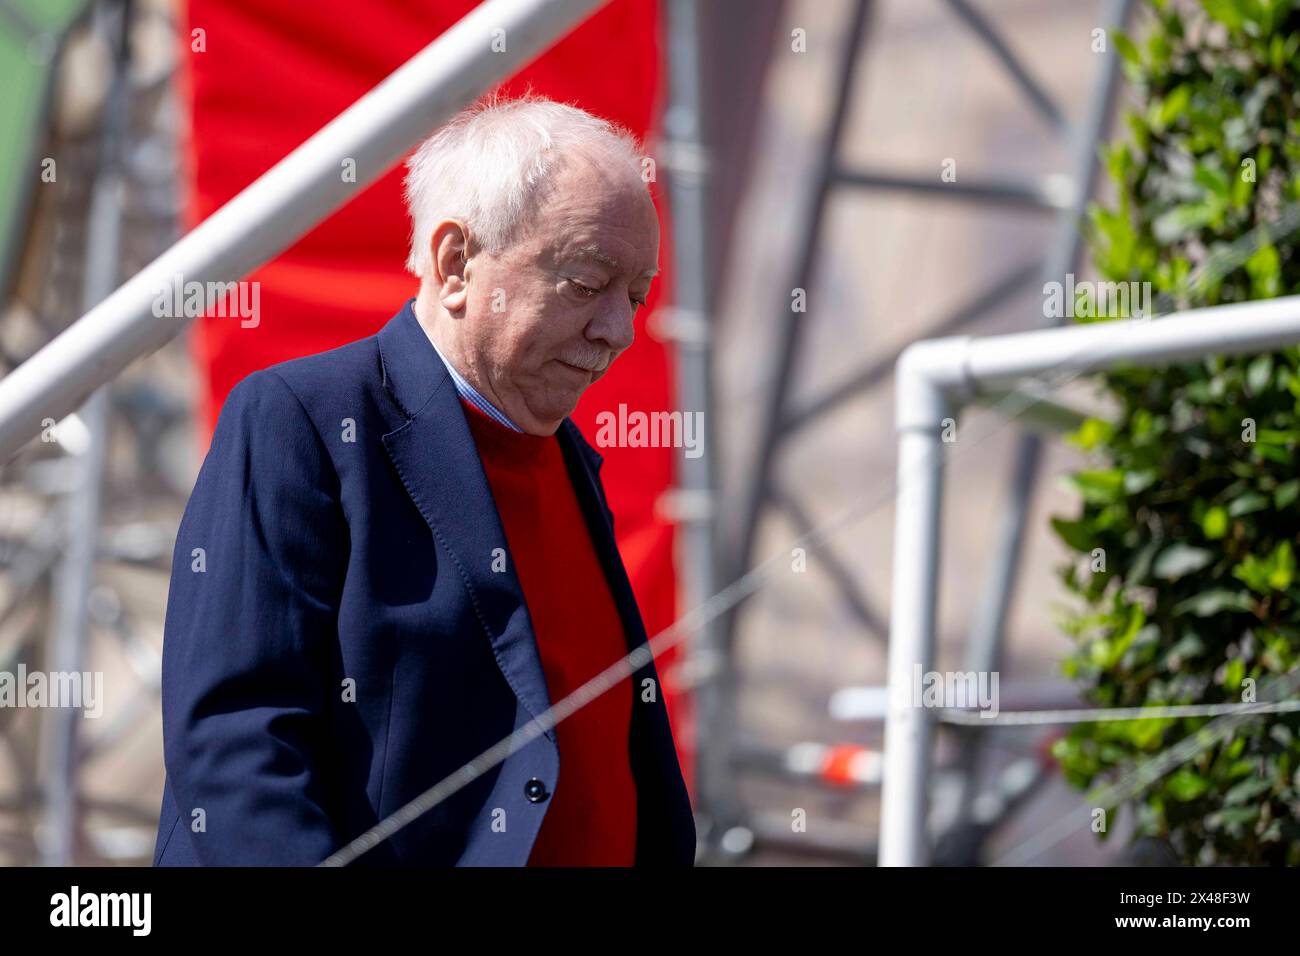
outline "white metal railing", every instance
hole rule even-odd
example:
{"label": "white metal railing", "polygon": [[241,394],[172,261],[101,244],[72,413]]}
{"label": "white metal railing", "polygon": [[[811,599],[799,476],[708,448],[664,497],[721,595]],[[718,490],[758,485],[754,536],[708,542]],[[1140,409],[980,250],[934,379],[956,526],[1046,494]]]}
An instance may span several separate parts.
{"label": "white metal railing", "polygon": [[[152,312],[156,296],[182,276],[185,283],[199,282],[207,292],[206,308],[215,306],[214,284],[237,280],[275,256],[386,171],[416,142],[496,83],[509,77],[608,0],[486,0],[26,361],[0,381],[0,462],[6,461],[40,430],[43,419],[59,420],[136,359],[154,351],[181,331],[190,317],[159,318]],[[342,175],[346,166],[355,169],[355,177]]]}
{"label": "white metal railing", "polygon": [[[977,338],[966,336],[924,340],[907,347],[896,365],[897,486],[888,664],[889,698],[886,725],[879,863],[883,865],[924,865],[929,857],[926,837],[927,789],[931,752],[932,716],[911,697],[915,667],[927,674],[933,667],[944,451],[944,420],[955,416],[961,407],[983,396],[1025,387],[1025,380],[1048,373],[1082,373],[1119,367],[1164,365],[1209,356],[1266,351],[1300,344],[1300,295],[1275,299],[1193,310],[1156,319],[1147,318]],[[1041,386],[1029,390],[1032,401]]]}

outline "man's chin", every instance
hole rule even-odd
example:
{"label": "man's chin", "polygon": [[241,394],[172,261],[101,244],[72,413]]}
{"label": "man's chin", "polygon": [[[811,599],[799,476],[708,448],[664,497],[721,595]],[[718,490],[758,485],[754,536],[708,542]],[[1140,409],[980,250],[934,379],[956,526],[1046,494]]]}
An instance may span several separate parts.
{"label": "man's chin", "polygon": [[554,394],[547,395],[547,400],[529,408],[529,414],[531,418],[531,427],[526,428],[528,432],[547,434],[554,432],[566,417],[574,413],[583,390],[576,390],[571,397]]}

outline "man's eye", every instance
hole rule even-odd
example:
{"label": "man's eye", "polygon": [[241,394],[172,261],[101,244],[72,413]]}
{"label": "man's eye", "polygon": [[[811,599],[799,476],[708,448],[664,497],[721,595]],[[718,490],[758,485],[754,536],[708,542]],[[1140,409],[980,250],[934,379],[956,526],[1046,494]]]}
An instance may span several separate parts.
{"label": "man's eye", "polygon": [[582,295],[588,299],[598,294],[600,290],[585,285],[575,280],[569,280],[571,285]]}

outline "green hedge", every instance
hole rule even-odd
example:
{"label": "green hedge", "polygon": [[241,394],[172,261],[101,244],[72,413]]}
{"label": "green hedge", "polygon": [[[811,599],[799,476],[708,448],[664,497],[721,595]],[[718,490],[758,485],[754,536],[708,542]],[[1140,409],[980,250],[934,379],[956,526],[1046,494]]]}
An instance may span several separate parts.
{"label": "green hedge", "polygon": [[[1119,409],[1114,419],[1088,421],[1071,439],[1091,456],[1089,467],[1069,477],[1081,500],[1074,517],[1053,519],[1056,532],[1080,557],[1060,572],[1075,600],[1061,622],[1078,647],[1064,665],[1091,703],[1105,707],[1249,701],[1250,689],[1296,667],[1300,649],[1300,467],[1300,350],[1226,359],[1161,370],[1130,370],[1099,377],[1100,387]],[[1088,238],[1096,270],[1105,280],[1149,282],[1164,310],[1289,295],[1300,289],[1295,211],[1300,192],[1300,11],[1294,0],[1203,0],[1202,4],[1148,2],[1131,38],[1112,36],[1139,106],[1126,111],[1126,134],[1101,152],[1117,198],[1091,210]],[[1235,737],[1186,762],[1123,805],[1136,814],[1137,835],[1165,839],[1186,864],[1298,864],[1300,856],[1300,714],[1251,717]],[[1210,718],[1080,724],[1054,747],[1068,780],[1081,787],[1113,780],[1208,723]],[[1106,813],[1113,831],[1116,806]]]}

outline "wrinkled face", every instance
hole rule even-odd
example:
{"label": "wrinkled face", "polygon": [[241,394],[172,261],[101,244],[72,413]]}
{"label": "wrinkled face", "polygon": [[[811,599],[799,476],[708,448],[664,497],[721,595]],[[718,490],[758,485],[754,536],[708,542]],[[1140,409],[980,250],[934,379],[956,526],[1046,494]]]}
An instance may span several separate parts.
{"label": "wrinkled face", "polygon": [[475,373],[471,380],[487,386],[486,396],[527,432],[549,435],[572,412],[584,390],[605,373],[616,358],[632,344],[634,312],[644,304],[657,267],[659,228],[656,211],[643,183],[632,175],[613,176],[587,161],[568,162],[540,203],[536,220],[506,249],[496,256],[479,250],[465,265],[466,292],[461,353]]}

